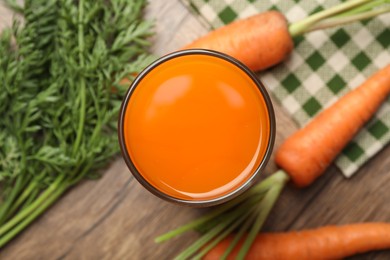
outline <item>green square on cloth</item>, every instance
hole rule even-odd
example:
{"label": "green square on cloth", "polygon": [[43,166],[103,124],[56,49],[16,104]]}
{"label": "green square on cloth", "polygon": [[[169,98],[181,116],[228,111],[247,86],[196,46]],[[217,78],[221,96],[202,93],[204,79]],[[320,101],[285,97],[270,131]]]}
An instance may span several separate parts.
{"label": "green square on cloth", "polygon": [[[323,109],[330,105],[347,92],[349,88],[355,88],[365,81],[369,76],[390,63],[390,14],[384,14],[368,21],[357,22],[339,27],[308,33],[302,37],[294,39],[295,47],[289,58],[280,64],[258,75],[276,99],[292,116],[297,123],[302,126]],[[341,2],[337,0],[317,1],[307,0],[181,0],[210,30],[222,26],[235,20],[269,10],[277,10],[284,14],[289,22],[298,21],[313,13],[333,6]],[[380,109],[376,115],[345,149],[335,162],[346,177],[350,177],[368,160],[381,150],[390,140],[390,98]]]}

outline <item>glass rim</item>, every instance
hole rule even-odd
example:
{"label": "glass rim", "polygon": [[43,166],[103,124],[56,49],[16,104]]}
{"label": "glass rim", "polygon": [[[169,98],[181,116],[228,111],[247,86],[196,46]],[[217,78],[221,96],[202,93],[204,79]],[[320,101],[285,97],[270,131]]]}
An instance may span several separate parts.
{"label": "glass rim", "polygon": [[[250,188],[259,178],[270,158],[272,153],[275,140],[276,126],[275,115],[271,99],[264,85],[251,70],[242,63],[236,59],[223,53],[211,50],[203,49],[189,49],[185,50],[181,50],[167,54],[148,65],[135,79],[131,84],[122,102],[119,115],[118,124],[118,136],[121,153],[124,160],[131,173],[141,185],[154,195],[164,200],[177,204],[194,207],[208,207],[224,203],[238,196]],[[129,154],[125,143],[124,126],[124,122],[127,106],[136,88],[145,76],[156,67],[169,60],[186,55],[205,55],[217,57],[229,62],[243,71],[255,84],[259,90],[268,110],[269,124],[269,130],[270,130],[267,147],[264,155],[259,165],[247,180],[236,189],[222,196],[216,198],[204,200],[189,200],[177,198],[169,195],[160,190],[148,182],[137,169]]]}

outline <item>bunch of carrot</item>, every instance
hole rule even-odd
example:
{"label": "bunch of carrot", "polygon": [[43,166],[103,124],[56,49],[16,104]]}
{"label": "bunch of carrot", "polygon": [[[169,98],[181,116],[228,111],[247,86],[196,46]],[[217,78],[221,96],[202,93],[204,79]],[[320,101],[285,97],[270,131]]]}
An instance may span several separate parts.
{"label": "bunch of carrot", "polygon": [[[278,254],[278,248],[288,247],[291,243],[298,251],[291,250],[291,256],[282,259],[291,259],[306,251],[310,252],[320,250],[324,252],[332,252],[341,246],[336,243],[325,243],[331,234],[327,232],[328,228],[308,232],[310,238],[317,235],[319,242],[313,246],[302,238],[302,244],[296,243],[296,233],[280,235],[267,235],[258,237],[258,233],[286,183],[290,180],[299,187],[307,186],[323,173],[333,160],[358,131],[371,117],[390,93],[390,64],[370,77],[366,82],[344,96],[331,106],[322,112],[303,128],[288,138],[279,148],[276,153],[276,163],[283,169],[267,178],[242,195],[198,219],[190,223],[157,238],[155,242],[161,242],[167,240],[191,229],[198,229],[207,231],[202,237],[179,255],[177,259],[186,259],[197,252],[196,258],[201,258],[210,251],[210,254],[225,258],[233,251],[239,259],[243,259],[248,252],[252,255],[257,255],[260,247],[255,245],[271,237],[272,241],[284,238],[279,247],[272,247],[271,254]],[[390,238],[382,232],[373,232],[368,225],[366,229],[364,225],[358,228],[332,229],[334,239],[343,239],[343,246],[350,249],[336,252],[343,258],[353,253],[381,248],[390,248]],[[231,232],[239,227],[239,231],[235,236],[225,239]],[[390,224],[374,224],[388,231]],[[370,243],[365,244],[364,236],[370,236]],[[242,240],[248,230],[252,226],[244,241]],[[356,237],[353,232],[359,233],[361,236]],[[345,233],[346,229],[352,232]],[[241,248],[237,253],[237,247]],[[352,115],[350,111],[355,111]]]}
{"label": "bunch of carrot", "polygon": [[[299,187],[307,186],[323,173],[333,160],[358,131],[373,115],[390,93],[390,64],[372,76],[360,86],[347,94],[312,120],[309,124],[288,138],[279,148],[276,153],[276,163],[283,169],[269,179],[277,175],[279,179],[285,180],[289,178]],[[266,217],[260,216],[261,223],[250,231],[246,239],[242,240],[243,231],[238,233],[235,237],[222,238],[220,243],[214,248],[207,248],[207,252],[203,249],[199,255],[208,253],[206,259],[220,259],[231,255],[242,259],[247,254],[247,259],[336,259],[346,257],[355,254],[373,250],[390,248],[390,223],[357,224],[338,227],[326,227],[308,231],[257,235]],[[266,216],[275,201],[275,196],[270,200],[264,196]],[[275,187],[279,190],[281,185],[277,183],[270,187],[265,196],[271,193]]]}
{"label": "bunch of carrot", "polygon": [[[322,174],[344,147],[371,117],[390,93],[390,64],[372,76],[363,84],[343,97],[286,140],[276,153],[276,162],[282,169],[255,186],[251,190],[194,221],[156,238],[156,242],[162,242],[189,230],[196,229],[204,233],[197,241],[179,255],[176,259],[186,259],[192,256],[195,260],[204,257],[208,259],[225,259],[232,255],[236,259],[242,259],[246,256],[250,259],[306,259],[339,258],[376,249],[390,248],[389,223],[358,224],[341,227],[326,227],[311,231],[257,235],[284,186],[290,179],[297,187],[306,187]],[[263,13],[231,24],[212,32],[184,48],[206,48],[226,53],[236,58],[254,70],[264,69],[274,65],[283,60],[293,49],[292,37],[310,31],[370,17],[390,11],[389,6],[376,8],[387,1],[350,0],[335,7],[315,14],[301,21],[288,26],[284,16],[275,11]],[[234,230],[238,230],[235,236],[230,235]]]}

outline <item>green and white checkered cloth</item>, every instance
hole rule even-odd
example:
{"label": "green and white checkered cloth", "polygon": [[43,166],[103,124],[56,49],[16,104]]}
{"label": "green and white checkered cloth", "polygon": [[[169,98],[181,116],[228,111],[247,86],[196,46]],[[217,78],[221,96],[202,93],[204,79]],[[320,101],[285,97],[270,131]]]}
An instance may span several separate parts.
{"label": "green and white checkered cloth", "polygon": [[[282,63],[271,69],[260,74],[261,79],[281,105],[288,111],[300,126],[305,124],[320,111],[331,104],[348,91],[348,88],[354,88],[361,84],[374,72],[390,63],[390,15],[386,14],[368,21],[345,25],[341,28],[331,29],[309,33],[294,40],[295,48],[290,57]],[[213,29],[238,19],[247,17],[260,12],[272,9],[278,10],[284,14],[290,22],[298,21],[313,13],[340,3],[336,0],[282,0],[180,0],[193,11],[208,28]],[[341,155],[337,158],[336,163],[346,177],[350,177],[363,164],[383,148],[390,140],[390,98],[376,115],[346,148]]]}

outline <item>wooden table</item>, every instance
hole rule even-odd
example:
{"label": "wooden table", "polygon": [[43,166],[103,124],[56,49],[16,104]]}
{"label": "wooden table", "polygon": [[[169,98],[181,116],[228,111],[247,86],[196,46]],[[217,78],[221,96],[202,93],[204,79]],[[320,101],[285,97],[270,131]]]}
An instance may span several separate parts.
{"label": "wooden table", "polygon": [[[131,176],[122,159],[118,157],[109,168],[102,179],[95,181],[86,181],[71,190],[21,235],[0,252],[0,259],[171,259],[181,250],[190,244],[197,235],[192,233],[160,245],[154,244],[153,238],[192,219],[201,214],[202,210],[176,206],[160,200],[148,192]],[[291,187],[286,188],[263,229],[270,231],[293,230],[317,227],[322,225],[369,221],[390,221],[390,173],[390,147],[388,146],[358,171],[353,178],[346,180],[336,167],[331,167],[324,176],[309,188],[301,190]],[[153,39],[153,52],[160,55],[175,50],[207,31],[186,8],[177,0],[164,1],[152,0],[146,11],[148,17],[156,19],[156,35]],[[287,114],[274,101],[278,128],[277,132],[276,147],[291,133],[297,128]],[[390,250],[357,256],[352,259],[390,259]],[[10,22],[11,14],[0,5],[0,29]],[[271,161],[266,169],[267,174],[274,172],[276,167]]]}

